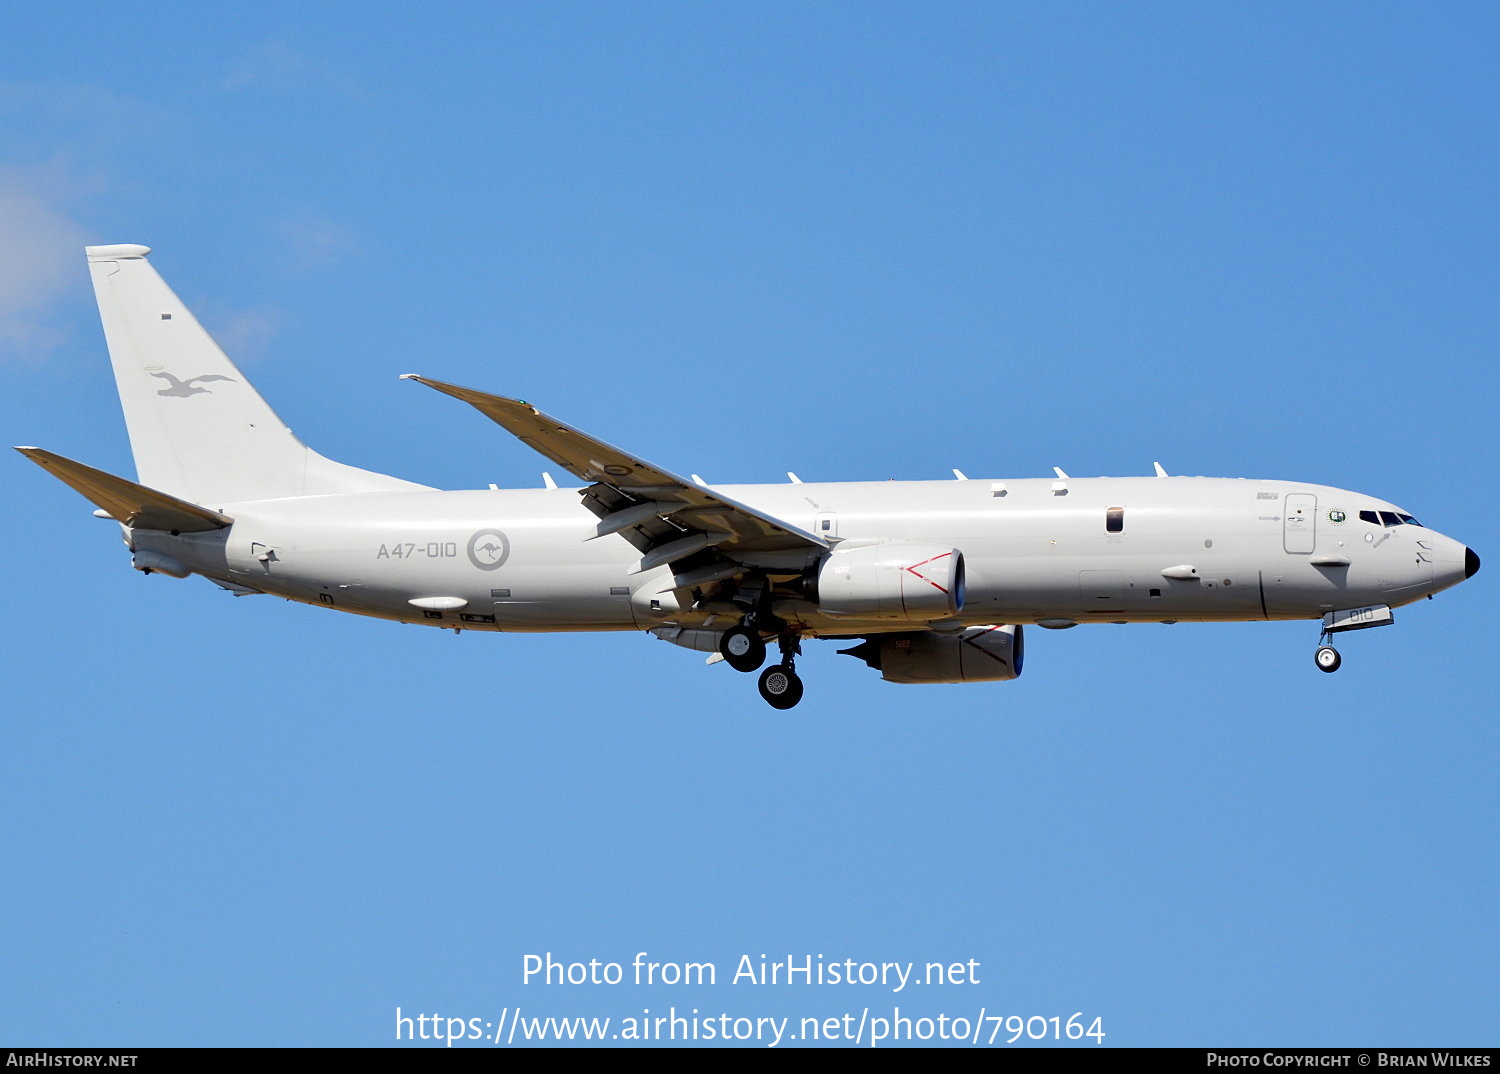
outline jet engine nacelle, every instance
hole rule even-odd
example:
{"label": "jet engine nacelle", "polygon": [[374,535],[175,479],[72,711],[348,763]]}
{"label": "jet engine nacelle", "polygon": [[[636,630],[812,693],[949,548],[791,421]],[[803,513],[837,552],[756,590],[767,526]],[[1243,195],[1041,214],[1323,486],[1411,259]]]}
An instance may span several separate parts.
{"label": "jet engine nacelle", "polygon": [[830,615],[874,619],[929,621],[955,616],[962,610],[964,597],[964,565],[962,553],[950,547],[911,543],[887,543],[832,551],[820,566],[817,583],[818,602],[822,611]]}
{"label": "jet engine nacelle", "polygon": [[861,658],[870,666],[880,670],[885,681],[910,684],[1003,681],[1020,677],[1023,661],[1023,631],[1020,625],[970,627],[959,633],[918,632],[874,637],[851,649],[842,652]]}

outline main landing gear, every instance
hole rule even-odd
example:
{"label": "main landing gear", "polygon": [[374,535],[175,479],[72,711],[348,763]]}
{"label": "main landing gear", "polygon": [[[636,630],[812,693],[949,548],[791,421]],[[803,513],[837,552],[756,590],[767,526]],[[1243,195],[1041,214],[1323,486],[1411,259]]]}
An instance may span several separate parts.
{"label": "main landing gear", "polygon": [[759,677],[758,688],[761,695],[772,707],[783,710],[792,708],[801,700],[804,690],[802,682],[790,664],[775,664],[766,668]]}
{"label": "main landing gear", "polygon": [[[802,681],[795,671],[794,664],[795,656],[800,654],[800,640],[796,634],[784,633],[778,639],[781,661],[766,668],[759,677],[758,688],[763,699],[774,708],[785,710],[794,707],[802,698],[804,690]],[[746,623],[723,632],[719,645],[719,652],[730,666],[741,672],[753,672],[764,664],[767,654],[767,647],[758,630]]]}
{"label": "main landing gear", "polygon": [[767,648],[758,631],[750,627],[741,625],[724,632],[719,643],[719,652],[734,670],[748,673],[759,669],[766,659]]}
{"label": "main landing gear", "polygon": [[783,710],[792,708],[802,699],[804,688],[801,680],[794,670],[794,658],[801,652],[799,637],[794,634],[782,634],[778,641],[782,656],[780,663],[766,668],[759,678],[758,687],[761,695],[772,707]]}

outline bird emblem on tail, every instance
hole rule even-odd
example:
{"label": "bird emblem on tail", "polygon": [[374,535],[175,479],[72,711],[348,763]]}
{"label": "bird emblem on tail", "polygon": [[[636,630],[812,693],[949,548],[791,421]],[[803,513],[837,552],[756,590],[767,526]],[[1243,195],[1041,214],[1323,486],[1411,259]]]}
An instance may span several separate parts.
{"label": "bird emblem on tail", "polygon": [[197,394],[212,394],[210,389],[198,386],[199,382],[234,382],[234,379],[223,375],[211,374],[194,377],[183,382],[170,373],[160,372],[152,372],[151,376],[169,381],[171,386],[157,392],[158,396],[177,397],[185,397]]}

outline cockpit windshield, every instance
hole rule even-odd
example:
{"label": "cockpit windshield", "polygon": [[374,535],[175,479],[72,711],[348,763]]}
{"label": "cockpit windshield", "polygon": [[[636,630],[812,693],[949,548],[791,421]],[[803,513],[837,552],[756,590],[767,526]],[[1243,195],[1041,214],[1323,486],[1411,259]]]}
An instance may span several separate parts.
{"label": "cockpit windshield", "polygon": [[1375,525],[1390,527],[1401,525],[1422,525],[1413,516],[1400,512],[1363,510],[1359,512],[1359,520]]}

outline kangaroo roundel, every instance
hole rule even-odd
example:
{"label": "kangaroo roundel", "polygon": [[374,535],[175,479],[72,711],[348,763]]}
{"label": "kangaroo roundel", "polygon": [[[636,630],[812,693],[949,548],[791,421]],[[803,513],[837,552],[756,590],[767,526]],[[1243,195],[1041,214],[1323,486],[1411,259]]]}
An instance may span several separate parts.
{"label": "kangaroo roundel", "polygon": [[482,529],[473,534],[467,544],[468,558],[474,566],[482,570],[494,570],[503,565],[510,553],[509,539],[501,531],[493,529]]}

